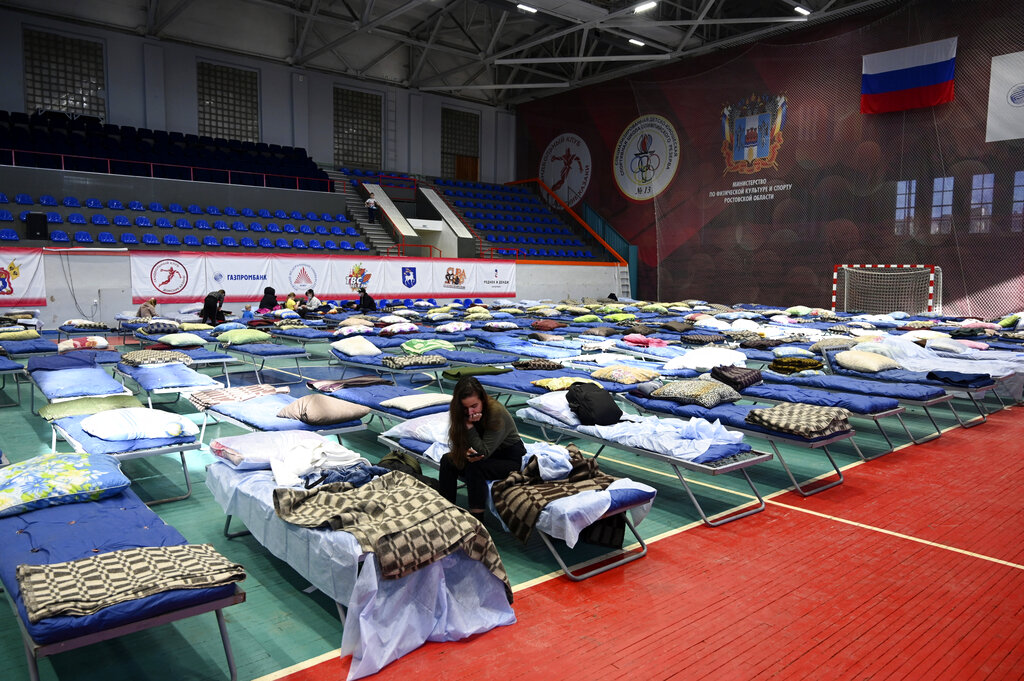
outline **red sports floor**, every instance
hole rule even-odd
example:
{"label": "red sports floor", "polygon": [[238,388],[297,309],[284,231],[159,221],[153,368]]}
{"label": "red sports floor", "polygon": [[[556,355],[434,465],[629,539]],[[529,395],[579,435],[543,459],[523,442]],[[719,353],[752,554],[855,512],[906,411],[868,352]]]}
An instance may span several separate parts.
{"label": "red sports floor", "polygon": [[[560,577],[519,591],[514,606],[519,622],[460,643],[428,644],[370,677],[376,680],[442,679],[482,681],[516,679],[752,680],[757,679],[1022,679],[1024,675],[1024,510],[1020,483],[1024,469],[1024,425],[1019,408],[994,414],[984,427],[949,431],[934,442],[908,448],[848,470],[845,484],[807,499],[787,492],[773,498],[765,512],[721,528],[698,527],[652,542],[647,558],[578,584]],[[334,658],[284,677],[290,681],[345,679],[349,661]]]}

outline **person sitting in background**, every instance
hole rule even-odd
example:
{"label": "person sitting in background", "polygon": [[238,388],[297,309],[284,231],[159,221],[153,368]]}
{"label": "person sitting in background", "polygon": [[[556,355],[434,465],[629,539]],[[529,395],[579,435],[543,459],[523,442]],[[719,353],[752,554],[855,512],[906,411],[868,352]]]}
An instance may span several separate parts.
{"label": "person sitting in background", "polygon": [[208,294],[204,300],[203,307],[200,314],[201,322],[215,326],[225,321],[225,316],[221,309],[226,295],[225,291],[222,289]]}
{"label": "person sitting in background", "polygon": [[140,305],[137,311],[137,317],[147,319],[156,316],[156,298],[150,298]]}
{"label": "person sitting in background", "polygon": [[294,311],[298,305],[298,301],[294,292],[289,292],[283,306],[287,309]]}
{"label": "person sitting in background", "polygon": [[257,308],[259,310],[274,310],[278,305],[276,297],[276,292],[274,288],[269,286],[264,288],[264,294]]}
{"label": "person sitting in background", "polygon": [[366,291],[365,287],[361,287],[358,289],[359,297],[357,308],[361,311],[375,311],[377,308],[375,301]]}
{"label": "person sitting in background", "polygon": [[470,513],[479,520],[483,519],[488,492],[487,481],[503,479],[521,468],[522,456],[527,453],[512,416],[503,405],[486,394],[483,387],[475,377],[467,376],[460,379],[454,388],[449,410],[449,452],[441,458],[437,491],[449,501],[455,503],[459,478],[465,482]]}
{"label": "person sitting in background", "polygon": [[241,318],[242,322],[246,322],[249,320],[254,319],[255,316],[252,310],[252,305],[245,305]]}

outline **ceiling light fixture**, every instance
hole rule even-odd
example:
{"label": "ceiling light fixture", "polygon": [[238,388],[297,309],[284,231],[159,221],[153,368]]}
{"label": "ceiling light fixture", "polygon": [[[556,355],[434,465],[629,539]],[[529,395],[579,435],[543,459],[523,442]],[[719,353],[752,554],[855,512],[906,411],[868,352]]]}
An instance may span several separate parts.
{"label": "ceiling light fixture", "polygon": [[639,5],[634,8],[634,14],[641,13],[647,11],[656,7],[657,2],[653,1],[646,2]]}
{"label": "ceiling light fixture", "polygon": [[632,38],[630,38],[628,42],[636,46],[641,47],[645,46],[645,43],[639,40]]}
{"label": "ceiling light fixture", "polygon": [[794,5],[794,11],[799,14],[803,16],[807,16],[811,14],[810,10],[800,5]]}
{"label": "ceiling light fixture", "polygon": [[519,10],[532,14],[538,11],[536,8],[521,3],[516,6]]}

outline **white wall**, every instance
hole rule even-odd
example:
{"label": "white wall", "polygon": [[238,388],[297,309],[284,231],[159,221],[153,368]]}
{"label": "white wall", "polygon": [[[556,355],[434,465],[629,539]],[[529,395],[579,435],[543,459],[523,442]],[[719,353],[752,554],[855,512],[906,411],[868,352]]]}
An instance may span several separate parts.
{"label": "white wall", "polygon": [[[53,329],[68,319],[86,317],[115,327],[114,316],[119,312],[137,309],[131,301],[129,256],[127,252],[107,252],[101,253],[46,252],[44,258],[47,305],[39,309],[45,329]],[[516,274],[518,298],[559,300],[563,298],[602,297],[617,290],[616,267],[552,265],[518,265]],[[181,305],[158,305],[158,312],[173,315]]]}
{"label": "white wall", "polygon": [[384,169],[430,176],[440,174],[440,110],[445,106],[478,112],[481,119],[480,181],[501,183],[514,180],[515,114],[488,106],[280,64],[199,47],[110,31],[17,12],[9,9],[0,10],[0,109],[11,111],[25,110],[22,47],[22,26],[103,42],[105,47],[107,87],[108,123],[197,134],[196,64],[200,59],[259,72],[262,142],[304,147],[319,164],[333,165],[333,90],[336,86],[378,93],[383,97]]}

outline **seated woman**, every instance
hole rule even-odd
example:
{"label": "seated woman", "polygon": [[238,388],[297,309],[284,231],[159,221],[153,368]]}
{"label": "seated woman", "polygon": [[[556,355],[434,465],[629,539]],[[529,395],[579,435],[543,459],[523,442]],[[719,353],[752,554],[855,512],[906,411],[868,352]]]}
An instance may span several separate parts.
{"label": "seated woman", "polygon": [[369,295],[364,287],[358,288],[359,298],[357,305],[357,309],[361,311],[375,311],[377,308],[376,304],[373,298]]}
{"label": "seated woman", "polygon": [[315,294],[314,289],[309,289],[305,291],[306,300],[299,304],[296,309],[301,314],[318,312],[330,310],[330,306],[323,303]]}
{"label": "seated woman", "polygon": [[150,298],[139,306],[137,313],[137,317],[147,319],[156,316],[156,298]]}
{"label": "seated woman", "polygon": [[274,309],[278,306],[278,302],[276,298],[276,292],[274,288],[269,286],[264,288],[264,294],[259,303],[257,310],[265,310],[269,311]]}
{"label": "seated woman", "polygon": [[459,478],[465,482],[468,496],[468,509],[478,520],[483,518],[488,490],[487,481],[504,479],[511,473],[519,470],[526,448],[518,433],[512,416],[502,404],[487,395],[476,377],[467,376],[460,379],[454,388],[449,410],[449,452],[440,460],[439,493],[454,504]]}
{"label": "seated woman", "polygon": [[226,295],[225,291],[223,289],[209,293],[205,298],[202,310],[200,314],[201,322],[215,326],[225,321],[225,315],[221,309]]}

